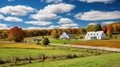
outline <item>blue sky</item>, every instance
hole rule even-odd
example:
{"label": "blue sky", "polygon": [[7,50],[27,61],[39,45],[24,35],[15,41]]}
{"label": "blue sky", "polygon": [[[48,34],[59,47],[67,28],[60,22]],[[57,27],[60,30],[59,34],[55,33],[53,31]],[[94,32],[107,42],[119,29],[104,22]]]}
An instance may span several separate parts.
{"label": "blue sky", "polygon": [[86,26],[93,24],[91,25],[98,24],[105,25],[110,24],[114,22],[120,22],[120,7],[119,9],[120,4],[120,0],[0,0],[0,29],[8,29],[14,26],[18,26],[24,29],[45,29],[62,28],[75,28],[88,27]]}

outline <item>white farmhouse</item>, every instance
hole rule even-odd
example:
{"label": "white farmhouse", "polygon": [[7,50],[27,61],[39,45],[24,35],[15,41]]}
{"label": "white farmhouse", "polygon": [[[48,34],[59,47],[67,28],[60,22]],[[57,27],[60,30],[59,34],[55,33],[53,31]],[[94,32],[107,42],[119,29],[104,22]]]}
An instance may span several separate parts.
{"label": "white farmhouse", "polygon": [[106,39],[106,36],[104,32],[102,31],[98,31],[94,32],[87,32],[87,34],[85,36],[85,40],[99,39],[98,40]]}
{"label": "white farmhouse", "polygon": [[73,38],[70,33],[66,32],[64,32],[60,35],[60,39],[72,39]]}

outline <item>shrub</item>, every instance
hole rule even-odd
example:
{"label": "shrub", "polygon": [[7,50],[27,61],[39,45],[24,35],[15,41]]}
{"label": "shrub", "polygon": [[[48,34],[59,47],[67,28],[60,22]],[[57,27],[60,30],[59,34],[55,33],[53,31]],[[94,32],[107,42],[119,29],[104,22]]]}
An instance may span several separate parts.
{"label": "shrub", "polygon": [[49,45],[50,42],[48,38],[44,38],[43,40],[42,38],[42,45]]}

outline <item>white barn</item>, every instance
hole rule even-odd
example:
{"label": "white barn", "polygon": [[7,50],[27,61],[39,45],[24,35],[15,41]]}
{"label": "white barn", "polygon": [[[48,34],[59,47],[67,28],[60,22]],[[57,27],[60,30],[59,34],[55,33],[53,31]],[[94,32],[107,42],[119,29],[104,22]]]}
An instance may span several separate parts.
{"label": "white barn", "polygon": [[60,35],[60,39],[72,39],[73,38],[70,33],[66,32],[64,32]]}
{"label": "white barn", "polygon": [[91,40],[98,39],[99,40],[106,39],[106,35],[105,34],[103,31],[98,31],[94,32],[87,32],[87,34],[85,36],[85,40]]}

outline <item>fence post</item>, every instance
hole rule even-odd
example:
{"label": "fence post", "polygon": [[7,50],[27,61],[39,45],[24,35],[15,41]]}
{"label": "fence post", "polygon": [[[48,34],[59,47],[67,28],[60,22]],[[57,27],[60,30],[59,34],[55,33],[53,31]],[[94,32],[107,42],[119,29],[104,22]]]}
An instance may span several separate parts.
{"label": "fence post", "polygon": [[52,62],[55,58],[54,55],[52,55]]}
{"label": "fence post", "polygon": [[28,62],[31,63],[31,56],[29,54],[28,58]]}
{"label": "fence post", "polygon": [[76,58],[77,56],[78,55],[74,53],[73,56],[73,58]]}
{"label": "fence post", "polygon": [[44,59],[45,55],[43,54],[41,54],[41,61],[44,61],[45,57]]}
{"label": "fence post", "polygon": [[62,55],[60,55],[60,59],[62,59]]}
{"label": "fence post", "polygon": [[17,63],[17,59],[16,56],[13,57],[14,65],[18,64]]}

